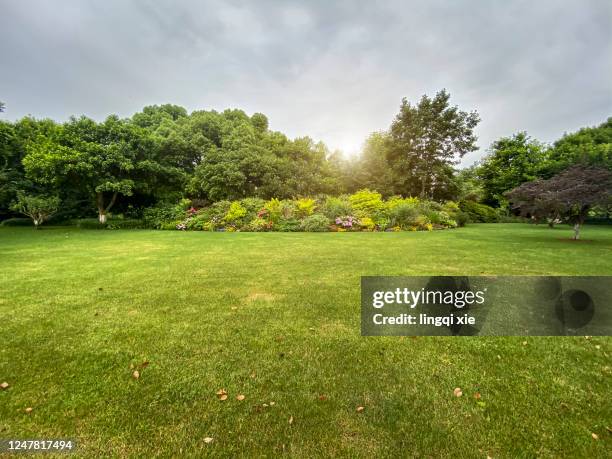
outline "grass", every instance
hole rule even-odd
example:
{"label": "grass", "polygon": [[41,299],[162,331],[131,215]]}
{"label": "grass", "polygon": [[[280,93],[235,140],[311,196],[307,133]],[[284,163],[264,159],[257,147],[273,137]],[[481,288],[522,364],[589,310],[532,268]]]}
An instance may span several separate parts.
{"label": "grass", "polygon": [[[599,457],[609,454],[612,429],[611,338],[444,338],[360,337],[360,275],[516,274],[612,275],[612,227],[586,227],[583,242],[566,242],[572,231],[516,224],[490,224],[430,233],[215,233],[143,231],[90,231],[62,228],[31,229],[0,228],[0,379],[12,385],[0,394],[0,438],[71,437],[77,439],[81,456],[274,456],[282,454],[297,457],[341,456],[514,457]],[[219,401],[215,392],[223,387],[229,394],[227,401]],[[454,397],[453,388],[461,386],[464,396]],[[139,380],[131,377],[135,367],[141,372]]]}

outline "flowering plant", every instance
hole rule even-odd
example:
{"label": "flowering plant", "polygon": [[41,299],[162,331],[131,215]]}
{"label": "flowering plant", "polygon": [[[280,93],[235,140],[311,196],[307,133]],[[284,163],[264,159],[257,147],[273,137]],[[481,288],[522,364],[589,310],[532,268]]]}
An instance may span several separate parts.
{"label": "flowering plant", "polygon": [[352,228],[354,223],[356,223],[354,217],[350,216],[346,216],[342,217],[336,217],[335,221],[336,225],[340,226],[346,229],[347,228]]}

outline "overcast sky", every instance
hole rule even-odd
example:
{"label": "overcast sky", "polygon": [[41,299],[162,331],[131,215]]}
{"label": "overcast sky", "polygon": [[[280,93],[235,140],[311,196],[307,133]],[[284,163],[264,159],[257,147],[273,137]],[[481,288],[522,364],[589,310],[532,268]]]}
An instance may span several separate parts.
{"label": "overcast sky", "polygon": [[494,139],[522,130],[543,141],[551,141],[579,127],[598,124],[612,114],[612,4],[609,0],[451,1],[261,1],[240,2],[218,1],[0,0],[0,99],[7,104],[3,118],[15,119],[28,114],[62,120],[73,114],[102,119],[112,112],[127,117],[149,104],[176,103],[190,110],[237,108],[268,115],[271,127],[292,137],[307,135],[348,153],[357,151],[369,132],[387,128],[397,112],[402,96],[412,101],[445,87],[451,94],[451,102],[466,110],[477,110],[483,118],[478,128],[480,151],[466,157],[462,164],[469,164],[480,157]]}

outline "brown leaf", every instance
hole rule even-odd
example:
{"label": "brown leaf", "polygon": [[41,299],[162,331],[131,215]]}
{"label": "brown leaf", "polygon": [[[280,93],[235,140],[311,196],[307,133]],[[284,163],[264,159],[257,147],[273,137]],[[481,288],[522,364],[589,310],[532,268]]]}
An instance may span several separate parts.
{"label": "brown leaf", "polygon": [[599,438],[599,437],[596,433],[592,433],[591,435],[594,440],[598,440]]}
{"label": "brown leaf", "polygon": [[32,412],[33,408],[32,407],[28,407],[23,411],[28,414]]}
{"label": "brown leaf", "polygon": [[207,444],[212,442],[213,440],[213,438],[211,437],[205,437],[204,440],[205,444],[206,442]]}
{"label": "brown leaf", "polygon": [[320,401],[324,401],[327,400],[327,396],[322,394],[320,395],[318,396],[320,397],[318,397]]}
{"label": "brown leaf", "polygon": [[291,417],[289,418],[288,423],[291,425],[292,424],[294,419],[293,420],[293,416],[289,416]]}
{"label": "brown leaf", "polygon": [[228,396],[227,394],[223,394],[219,396],[219,400],[222,401],[223,401],[227,400]]}
{"label": "brown leaf", "polygon": [[356,411],[360,413],[361,412],[363,412],[365,408],[363,407],[365,406],[358,406],[356,409]]}
{"label": "brown leaf", "polygon": [[481,394],[478,392],[477,391],[474,395],[474,398],[478,400],[479,399],[481,399]]}
{"label": "brown leaf", "polygon": [[2,382],[0,385],[0,389],[5,390],[9,388],[10,386],[8,382]]}
{"label": "brown leaf", "polygon": [[245,399],[245,395],[241,394],[240,394],[236,396],[236,399],[239,401],[243,401]]}
{"label": "brown leaf", "polygon": [[463,394],[461,388],[458,387],[454,389],[453,394],[457,397],[461,397]]}
{"label": "brown leaf", "polygon": [[134,370],[133,374],[132,372],[132,377],[135,379],[139,379],[140,375],[140,372],[138,370]]}

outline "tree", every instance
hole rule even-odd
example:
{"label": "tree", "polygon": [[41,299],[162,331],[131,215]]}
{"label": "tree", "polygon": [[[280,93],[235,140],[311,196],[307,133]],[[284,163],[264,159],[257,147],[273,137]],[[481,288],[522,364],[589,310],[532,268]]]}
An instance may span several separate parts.
{"label": "tree", "polygon": [[574,239],[578,241],[580,234],[580,228],[592,207],[598,205],[608,205],[612,199],[612,172],[606,169],[589,166],[575,165],[547,180],[541,179],[525,183],[506,194],[513,208],[519,211],[523,215],[535,218],[563,219],[574,225]]}
{"label": "tree", "polygon": [[390,128],[390,148],[388,159],[394,172],[395,192],[406,195],[418,194],[422,197],[431,197],[435,184],[445,181],[445,177],[437,177],[439,173],[443,174],[464,155],[477,149],[474,129],[480,120],[477,113],[460,111],[457,106],[449,106],[450,94],[442,89],[433,99],[424,94],[416,106],[411,105],[404,97],[399,112]]}
{"label": "tree", "polygon": [[387,159],[390,139],[386,132],[373,132],[366,140],[362,152],[352,173],[350,190],[355,190],[367,188],[379,191],[384,196],[390,196],[394,194],[393,185],[393,171]]}
{"label": "tree", "polygon": [[32,219],[36,229],[45,221],[47,221],[51,216],[57,212],[60,204],[60,199],[56,196],[43,196],[27,195],[21,192],[17,196],[17,201],[13,206],[14,210],[27,216]]}
{"label": "tree", "polygon": [[599,126],[583,128],[574,133],[564,135],[563,137],[555,142],[549,153],[549,157],[547,163],[542,169],[540,175],[545,178],[549,177],[575,164],[583,164],[606,168],[612,171],[612,116]]}
{"label": "tree", "polygon": [[176,169],[160,163],[157,156],[158,146],[154,138],[148,135],[147,131],[126,120],[121,120],[115,116],[109,116],[102,124],[85,117],[73,118],[64,125],[52,136],[39,138],[28,145],[27,153],[23,160],[23,164],[28,176],[39,183],[59,187],[67,183],[87,191],[94,199],[98,212],[98,217],[101,224],[106,222],[108,213],[120,196],[131,196],[136,192],[152,194],[155,188],[172,176],[179,173]]}
{"label": "tree", "polygon": [[520,132],[510,137],[504,137],[497,140],[491,145],[489,155],[483,159],[476,171],[478,177],[481,181],[484,193],[484,202],[494,206],[502,204],[504,193],[517,187],[522,183],[535,180],[546,159],[547,155],[545,146],[539,142],[530,138],[526,132]]}
{"label": "tree", "polygon": [[454,176],[454,180],[456,184],[457,193],[453,200],[462,201],[469,201],[480,202],[484,196],[484,192],[481,181],[477,175],[477,170],[476,166],[471,166],[457,171]]}

